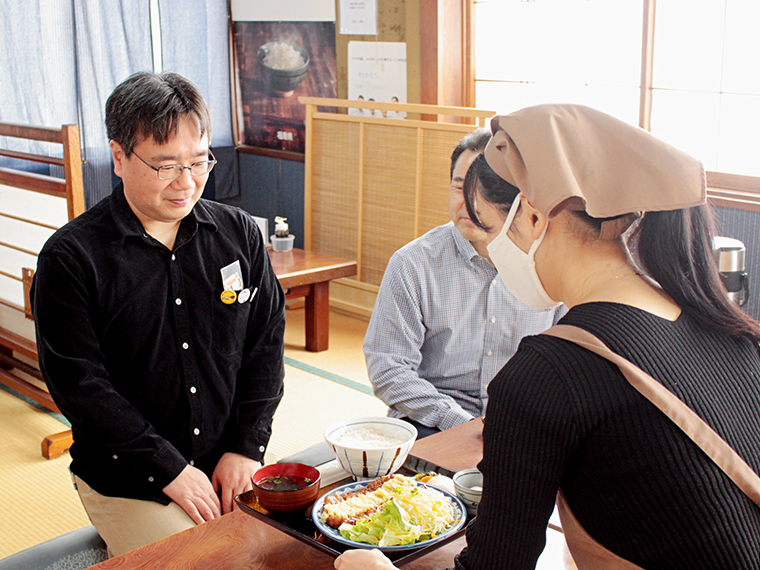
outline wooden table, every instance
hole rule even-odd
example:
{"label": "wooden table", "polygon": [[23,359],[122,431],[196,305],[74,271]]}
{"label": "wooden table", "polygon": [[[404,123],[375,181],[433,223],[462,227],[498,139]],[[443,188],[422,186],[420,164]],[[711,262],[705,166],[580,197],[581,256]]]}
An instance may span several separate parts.
{"label": "wooden table", "polygon": [[[329,570],[333,568],[334,557],[297,539],[250,515],[237,510],[232,513],[91,567],[98,570],[118,569],[123,570],[154,569],[229,569],[285,570],[307,568],[311,570]],[[480,439],[482,451],[482,421],[476,420],[453,433],[449,430],[426,438],[416,443],[412,450],[427,458],[415,457],[420,461],[436,460],[448,465],[449,471],[460,459],[463,448],[451,445],[451,440],[473,443]],[[464,536],[401,566],[405,570],[438,570],[453,566],[455,557],[467,543]],[[567,552],[561,532],[551,527],[547,532],[547,545],[536,566],[537,570],[569,570],[575,568]],[[453,449],[457,449],[457,453],[449,453]],[[476,466],[468,462],[467,467]]]}
{"label": "wooden table", "polygon": [[306,350],[316,352],[327,350],[329,345],[329,284],[331,280],[356,274],[357,265],[355,261],[295,248],[289,252],[276,252],[269,250],[270,259],[275,273],[286,294],[287,299],[305,297],[305,318]]}
{"label": "wooden table", "polygon": [[[334,558],[240,511],[235,511],[219,518],[108,560],[91,568],[99,570],[116,569],[125,570],[152,569],[214,570],[218,569],[297,570],[333,570]],[[405,570],[439,570],[453,563],[453,556],[460,551],[464,543],[462,538],[430,554],[404,566]]]}
{"label": "wooden table", "polygon": [[[270,249],[269,254],[273,269],[288,299],[305,297],[305,320],[306,350],[314,352],[327,350],[329,345],[329,282],[334,279],[355,274],[357,265],[355,261],[294,248],[291,252],[275,252]],[[59,457],[73,444],[71,429],[45,437],[41,445],[43,458],[52,459]]]}
{"label": "wooden table", "polygon": [[480,417],[471,421],[416,441],[411,450],[403,466],[417,473],[434,471],[450,476],[458,471],[476,467],[483,457],[483,440],[482,436],[483,422]]}

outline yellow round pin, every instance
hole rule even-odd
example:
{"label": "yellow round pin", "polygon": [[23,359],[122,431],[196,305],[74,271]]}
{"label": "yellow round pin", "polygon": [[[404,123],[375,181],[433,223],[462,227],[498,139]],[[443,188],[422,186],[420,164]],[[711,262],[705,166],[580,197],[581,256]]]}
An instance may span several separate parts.
{"label": "yellow round pin", "polygon": [[222,302],[226,304],[231,304],[235,302],[237,298],[236,292],[232,290],[226,290],[222,292],[221,297]]}

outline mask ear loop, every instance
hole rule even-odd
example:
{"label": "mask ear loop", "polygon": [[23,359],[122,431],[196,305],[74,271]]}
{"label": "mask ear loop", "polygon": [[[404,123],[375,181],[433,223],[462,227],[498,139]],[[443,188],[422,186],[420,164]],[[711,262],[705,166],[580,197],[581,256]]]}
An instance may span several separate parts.
{"label": "mask ear loop", "polygon": [[520,199],[523,194],[518,194],[513,201],[500,233],[507,234],[513,222],[520,204]]}
{"label": "mask ear loop", "polygon": [[549,222],[547,217],[546,222],[542,231],[539,237],[534,241],[529,250],[528,255],[532,258],[538,248],[541,244],[547,231]]}

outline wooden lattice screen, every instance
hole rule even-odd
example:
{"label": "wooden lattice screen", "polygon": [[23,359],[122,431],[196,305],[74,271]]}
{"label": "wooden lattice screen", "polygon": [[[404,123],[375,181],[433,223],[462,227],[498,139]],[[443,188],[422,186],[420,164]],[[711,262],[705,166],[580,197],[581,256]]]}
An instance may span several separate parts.
{"label": "wooden lattice screen", "polygon": [[[389,258],[397,249],[431,229],[450,220],[448,209],[448,193],[451,152],[459,139],[479,126],[484,126],[493,112],[463,108],[368,102],[303,97],[299,100],[306,105],[305,210],[305,249],[357,260],[358,270],[355,280],[374,290],[379,286]],[[409,119],[394,119],[318,111],[318,107],[369,108],[406,113]],[[446,120],[476,121],[477,125],[412,119],[416,115],[437,116]]]}

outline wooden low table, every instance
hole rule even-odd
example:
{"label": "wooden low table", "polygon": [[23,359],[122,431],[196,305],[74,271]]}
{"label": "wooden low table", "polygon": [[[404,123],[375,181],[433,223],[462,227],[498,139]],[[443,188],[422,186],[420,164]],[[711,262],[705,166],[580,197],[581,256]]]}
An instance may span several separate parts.
{"label": "wooden low table", "polygon": [[288,252],[276,252],[269,250],[270,259],[275,273],[286,294],[286,299],[291,299],[305,297],[305,316],[306,350],[316,352],[327,350],[329,345],[329,285],[331,280],[356,274],[357,265],[355,261],[295,248]]}
{"label": "wooden low table", "polygon": [[[117,569],[124,570],[153,569],[157,568],[190,570],[197,569],[215,570],[220,569],[293,570],[334,570],[334,557],[240,511],[235,511],[211,521],[108,560],[92,567],[97,570]],[[453,565],[454,556],[465,546],[463,537],[403,566],[405,570],[439,570]]]}
{"label": "wooden low table", "polygon": [[415,442],[403,466],[417,473],[435,471],[450,477],[458,471],[476,467],[483,457],[483,421],[480,417],[455,427],[426,437]]}
{"label": "wooden low table", "polygon": [[[287,570],[305,568],[316,570],[333,570],[333,556],[257,518],[237,510],[219,518],[137,549],[92,567],[97,570],[119,569],[130,570],[161,568],[180,568],[184,570],[242,568],[262,570],[275,569]],[[440,463],[446,469],[476,467],[473,461],[482,457],[482,420],[473,420],[453,433],[449,430],[418,441],[411,451],[419,453],[414,459],[429,464],[433,461]],[[438,570],[454,566],[454,558],[466,545],[466,538],[462,536],[400,566],[405,570]],[[547,530],[547,544],[536,566],[537,570],[574,570],[575,566],[567,553],[563,535],[556,526],[551,525]],[[473,445],[472,454],[463,454],[470,459],[463,459],[461,445]],[[327,488],[332,488],[347,481],[341,481]]]}
{"label": "wooden low table", "polygon": [[[269,254],[273,269],[288,299],[305,297],[305,322],[306,350],[316,352],[327,350],[329,345],[329,283],[333,279],[355,275],[357,265],[355,261],[294,248],[291,252],[275,252],[270,249]],[[41,444],[43,458],[52,459],[59,457],[70,448],[73,442],[71,430],[62,432],[46,437]]]}

